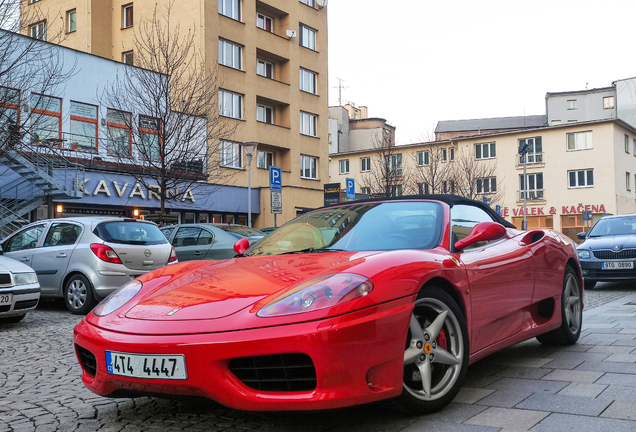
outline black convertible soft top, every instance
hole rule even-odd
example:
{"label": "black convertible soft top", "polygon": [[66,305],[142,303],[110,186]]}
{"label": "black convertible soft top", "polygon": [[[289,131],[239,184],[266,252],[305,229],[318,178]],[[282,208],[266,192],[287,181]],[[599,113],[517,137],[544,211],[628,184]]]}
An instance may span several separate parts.
{"label": "black convertible soft top", "polygon": [[326,207],[331,207],[339,205],[356,204],[371,202],[388,201],[400,201],[416,199],[434,200],[443,202],[447,204],[451,207],[461,204],[464,205],[471,205],[481,209],[487,213],[498,223],[499,223],[505,227],[516,229],[516,226],[507,221],[498,214],[490,207],[486,205],[482,202],[455,195],[441,194],[426,194],[422,195],[410,195],[394,197],[383,197],[352,201],[345,203],[336,204]]}

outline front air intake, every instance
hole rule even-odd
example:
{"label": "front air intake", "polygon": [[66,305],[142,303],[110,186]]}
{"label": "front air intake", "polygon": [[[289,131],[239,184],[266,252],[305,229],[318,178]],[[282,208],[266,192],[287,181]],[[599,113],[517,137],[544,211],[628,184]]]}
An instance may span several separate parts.
{"label": "front air intake", "polygon": [[307,354],[294,353],[288,354],[248,357],[233,359],[229,362],[229,368],[236,377],[247,386],[257,390],[275,392],[290,392],[315,390],[317,384],[315,368],[311,359]]}
{"label": "front air intake", "polygon": [[75,346],[79,355],[80,361],[82,366],[86,372],[90,375],[94,377],[96,374],[96,358],[94,354],[88,350],[76,344]]}

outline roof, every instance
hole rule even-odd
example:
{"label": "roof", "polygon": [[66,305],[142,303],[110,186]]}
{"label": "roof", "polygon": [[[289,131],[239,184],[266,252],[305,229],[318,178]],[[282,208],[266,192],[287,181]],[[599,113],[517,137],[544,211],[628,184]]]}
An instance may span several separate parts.
{"label": "roof", "polygon": [[505,117],[477,119],[439,121],[436,126],[435,133],[454,132],[482,130],[496,130],[509,129],[532,128],[544,126],[548,124],[546,115],[534,115],[532,116],[527,116]]}
{"label": "roof", "polygon": [[459,204],[466,205],[471,205],[480,208],[486,212],[498,223],[499,223],[505,227],[516,229],[516,226],[504,219],[499,215],[490,207],[478,201],[455,195],[441,194],[427,194],[423,195],[412,195],[393,197],[383,197],[352,201],[345,203],[341,203],[325,207],[333,207],[347,205],[357,205],[371,202],[392,201],[425,200],[441,201],[452,207]]}
{"label": "roof", "polygon": [[597,88],[586,90],[567,91],[563,92],[547,92],[546,95],[546,99],[553,96],[565,95],[584,94],[602,92],[610,91],[614,91],[616,87],[604,87],[602,88]]}

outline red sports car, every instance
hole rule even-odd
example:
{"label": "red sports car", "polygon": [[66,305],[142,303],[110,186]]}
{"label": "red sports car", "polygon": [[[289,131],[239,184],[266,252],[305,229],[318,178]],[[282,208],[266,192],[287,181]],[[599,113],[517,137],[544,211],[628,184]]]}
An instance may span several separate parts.
{"label": "red sports car", "polygon": [[456,396],[469,364],[505,347],[533,337],[550,344],[574,344],[581,335],[583,293],[581,272],[574,245],[560,233],[548,230],[519,231],[482,203],[456,197],[432,195],[351,202],[306,213],[281,227],[247,250],[247,241],[237,241],[237,257],[221,261],[189,261],[156,270],[129,282],[98,305],[75,329],[74,342],[86,386],[97,394],[112,397],[130,397],[142,395],[202,396],[238,410],[301,410],[334,408],[393,398],[409,412],[423,413],[441,409]]}

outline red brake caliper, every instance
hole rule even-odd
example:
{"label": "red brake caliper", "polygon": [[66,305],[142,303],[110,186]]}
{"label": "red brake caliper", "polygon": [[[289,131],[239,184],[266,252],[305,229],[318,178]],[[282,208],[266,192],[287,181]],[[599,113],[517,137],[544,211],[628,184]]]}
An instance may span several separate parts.
{"label": "red brake caliper", "polygon": [[[437,346],[445,350],[447,350],[447,339],[444,328],[442,329],[439,334],[437,340]],[[441,368],[439,369],[443,369],[447,366],[443,364],[440,364],[437,366]]]}

